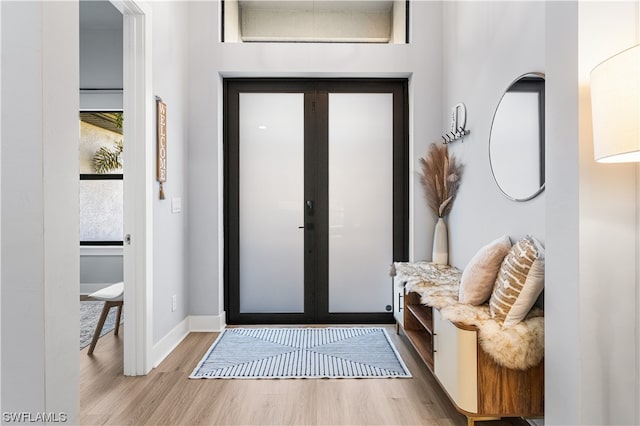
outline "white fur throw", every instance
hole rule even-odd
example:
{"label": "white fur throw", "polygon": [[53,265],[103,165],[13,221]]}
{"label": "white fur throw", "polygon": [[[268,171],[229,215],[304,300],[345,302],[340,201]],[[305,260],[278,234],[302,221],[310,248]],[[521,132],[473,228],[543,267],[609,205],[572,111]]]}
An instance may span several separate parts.
{"label": "white fur throw", "polygon": [[439,309],[443,318],[453,322],[477,327],[479,341],[483,350],[498,364],[507,368],[523,370],[538,365],[544,357],[544,319],[542,310],[534,307],[522,322],[510,328],[504,328],[497,322],[491,318],[488,304],[476,306],[459,303],[458,298],[461,271],[453,267],[423,262],[412,263],[406,262],[398,262],[393,265],[392,273],[400,282],[404,282],[406,290],[420,294],[422,303]]}

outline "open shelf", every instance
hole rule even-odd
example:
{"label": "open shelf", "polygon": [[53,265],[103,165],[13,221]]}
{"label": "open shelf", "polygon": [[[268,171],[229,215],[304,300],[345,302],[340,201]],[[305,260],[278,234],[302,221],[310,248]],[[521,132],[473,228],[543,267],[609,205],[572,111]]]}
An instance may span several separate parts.
{"label": "open shelf", "polygon": [[[544,415],[544,366],[542,362],[537,366],[524,370],[508,369],[499,365],[482,349],[477,340],[477,328],[444,320],[435,308],[421,304],[421,296],[414,292],[405,293],[404,331],[409,341],[424,363],[440,384],[458,411],[467,416],[472,424],[474,419],[493,417],[538,417]],[[434,348],[434,339],[437,332],[437,339],[437,354]]]}
{"label": "open shelf", "polygon": [[409,292],[405,297],[404,330],[409,340],[430,371],[434,373],[434,357],[433,338],[434,334],[433,319],[433,308],[422,304],[417,293]]}
{"label": "open shelf", "polygon": [[407,305],[406,309],[410,312],[417,321],[421,324],[424,329],[430,333],[433,333],[433,313],[432,308],[427,306],[422,305],[410,304],[412,305]]}
{"label": "open shelf", "polygon": [[432,340],[432,335],[423,330],[424,331],[416,330],[409,330],[405,329],[405,333],[412,344],[423,361],[432,373],[434,372],[434,362]]}

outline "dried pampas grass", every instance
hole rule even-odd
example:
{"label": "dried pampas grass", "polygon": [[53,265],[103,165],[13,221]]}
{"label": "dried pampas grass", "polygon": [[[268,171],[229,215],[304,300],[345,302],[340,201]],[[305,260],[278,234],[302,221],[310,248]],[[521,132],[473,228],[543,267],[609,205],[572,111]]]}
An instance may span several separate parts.
{"label": "dried pampas grass", "polygon": [[426,157],[419,159],[422,170],[421,180],[425,193],[425,197],[429,206],[438,217],[443,217],[449,214],[458,191],[463,170],[463,165],[459,163],[453,155],[449,156],[446,145],[431,144],[429,148]]}

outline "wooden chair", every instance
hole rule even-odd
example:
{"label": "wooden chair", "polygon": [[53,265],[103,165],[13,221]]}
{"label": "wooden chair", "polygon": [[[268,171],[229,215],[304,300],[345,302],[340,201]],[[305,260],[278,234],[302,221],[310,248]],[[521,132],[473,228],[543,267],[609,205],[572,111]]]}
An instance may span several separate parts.
{"label": "wooden chair", "polygon": [[105,301],[104,306],[88,351],[86,355],[92,355],[103,328],[105,322],[109,312],[112,307],[118,307],[117,316],[115,325],[114,334],[116,337],[118,334],[123,304],[124,284],[123,282],[118,282],[93,293],[88,296],[91,299]]}

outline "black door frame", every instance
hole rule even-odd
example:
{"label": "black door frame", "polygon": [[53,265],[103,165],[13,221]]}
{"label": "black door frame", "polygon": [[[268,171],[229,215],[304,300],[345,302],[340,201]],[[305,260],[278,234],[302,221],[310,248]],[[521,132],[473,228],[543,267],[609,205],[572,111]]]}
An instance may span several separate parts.
{"label": "black door frame", "polygon": [[[328,97],[328,93],[393,93],[393,261],[404,261],[408,260],[409,218],[409,199],[408,100],[408,81],[404,79],[329,79],[231,78],[224,80],[223,104],[224,108],[223,150],[224,160],[224,271],[225,306],[228,324],[276,324],[335,323],[390,323],[394,322],[392,312],[384,313],[329,313],[328,268],[329,243],[328,238]],[[304,266],[305,280],[304,313],[240,313],[239,240],[239,96],[241,92],[260,93],[304,93],[305,144],[304,155],[305,166],[304,177],[305,198],[316,200],[312,216],[305,212],[305,249]],[[393,289],[390,278],[389,290],[391,302]],[[318,120],[318,115],[324,119]]]}

